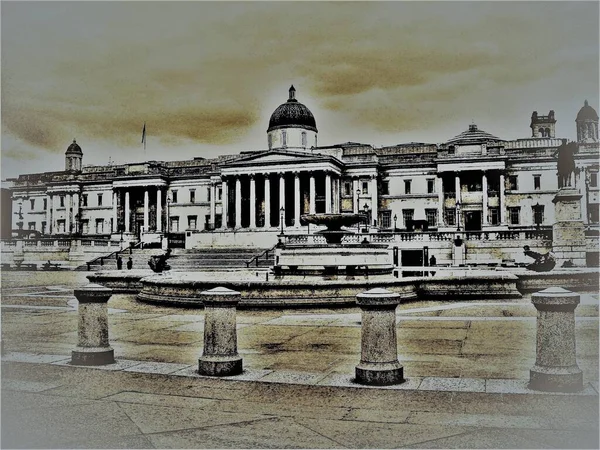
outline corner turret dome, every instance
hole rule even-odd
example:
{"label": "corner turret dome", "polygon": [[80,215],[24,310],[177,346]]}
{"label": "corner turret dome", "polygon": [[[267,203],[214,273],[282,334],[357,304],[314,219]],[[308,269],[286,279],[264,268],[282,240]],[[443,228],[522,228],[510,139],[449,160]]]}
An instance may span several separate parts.
{"label": "corner turret dome", "polygon": [[587,100],[585,100],[584,105],[579,111],[577,115],[576,121],[582,121],[587,120],[598,121],[599,119],[598,115],[595,109],[589,105]]}
{"label": "corner turret dome", "polygon": [[295,93],[296,91],[293,85],[289,88],[289,97],[286,103],[281,104],[271,115],[267,132],[285,128],[301,128],[312,131],[317,132],[316,123],[314,116],[309,109],[295,98]]}
{"label": "corner turret dome", "polygon": [[72,154],[83,155],[83,153],[81,147],[77,144],[75,139],[74,139],[67,149],[66,153],[64,154]]}

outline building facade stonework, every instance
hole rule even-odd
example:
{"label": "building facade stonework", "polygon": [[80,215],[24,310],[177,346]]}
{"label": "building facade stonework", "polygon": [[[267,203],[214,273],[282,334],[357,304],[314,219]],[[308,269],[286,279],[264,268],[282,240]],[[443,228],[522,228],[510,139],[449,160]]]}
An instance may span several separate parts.
{"label": "building facade stonework", "polygon": [[[557,178],[557,152],[566,140],[555,137],[555,112],[540,117],[535,111],[531,118],[531,137],[506,141],[473,125],[443,144],[411,143],[382,147],[352,142],[329,146],[317,146],[317,123],[310,110],[297,100],[292,85],[287,101],[273,111],[267,133],[267,149],[217,157],[213,159],[197,158],[181,161],[159,161],[103,166],[82,166],[83,150],[75,141],[67,148],[64,171],[27,174],[3,182],[12,195],[12,235],[71,236],[154,242],[183,235],[187,246],[215,245],[220,240],[228,241],[228,234],[242,231],[267,236],[274,242],[279,232],[307,232],[300,219],[303,214],[360,212],[367,215],[369,232],[407,231],[462,232],[504,232],[530,230],[551,230],[555,220],[553,200],[559,189]],[[586,101],[576,119],[578,141],[575,162],[574,188],[581,194],[581,218],[588,234],[597,236],[599,219],[598,178],[598,114]]]}

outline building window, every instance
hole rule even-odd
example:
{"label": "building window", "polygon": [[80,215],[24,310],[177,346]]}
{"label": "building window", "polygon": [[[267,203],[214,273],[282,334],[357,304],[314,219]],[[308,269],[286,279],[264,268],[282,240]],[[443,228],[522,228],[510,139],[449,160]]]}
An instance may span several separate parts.
{"label": "building window", "polygon": [[381,186],[381,195],[389,195],[389,181],[382,181]]}
{"label": "building window", "polygon": [[409,222],[412,222],[414,215],[414,209],[403,209],[402,211],[404,227],[408,229]]}
{"label": "building window", "polygon": [[391,228],[391,211],[382,211],[381,214],[381,224],[382,228]]}
{"label": "building window", "polygon": [[179,230],[179,217],[175,216],[177,217],[171,217],[170,220],[170,231],[173,232],[178,232]]}
{"label": "building window", "polygon": [[534,190],[539,190],[541,187],[541,175],[534,175]]}
{"label": "building window", "polygon": [[444,212],[445,218],[444,216],[445,223],[449,226],[454,226],[456,223],[456,209],[454,208],[445,208]]}
{"label": "building window", "polygon": [[301,137],[302,147],[306,147],[307,145],[307,136],[306,132],[303,131],[301,134]]}
{"label": "building window", "polygon": [[31,210],[33,211],[35,208],[35,199],[30,199]]}
{"label": "building window", "polygon": [[89,234],[89,221],[88,219],[84,219],[82,220],[81,221],[82,233],[85,234]]}
{"label": "building window", "polygon": [[171,192],[172,198],[172,203],[177,203],[177,192],[179,191],[174,190]]}
{"label": "building window", "polygon": [[498,225],[500,221],[499,220],[499,209],[497,208],[489,208],[488,213],[488,219],[490,224],[493,225]]}
{"label": "building window", "polygon": [[287,146],[287,133],[284,129],[284,131],[282,131],[282,146],[285,147]]}
{"label": "building window", "polygon": [[272,135],[270,132],[268,135],[268,146],[270,150],[272,147]]}
{"label": "building window", "polygon": [[47,222],[43,221],[42,223],[41,221],[41,233],[44,234],[46,233],[46,230]]}
{"label": "building window", "polygon": [[97,204],[98,206],[102,206],[103,195],[101,194],[97,194]]}
{"label": "building window", "polygon": [[58,222],[57,223],[58,233],[64,233],[65,231],[65,221],[64,219],[60,219],[56,221]]}
{"label": "building window", "polygon": [[104,219],[96,219],[95,223],[96,233],[97,234],[102,234],[104,230]]}
{"label": "building window", "polygon": [[510,225],[518,225],[520,222],[520,207],[510,207],[508,208],[509,214]]}
{"label": "building window", "polygon": [[[195,190],[190,190],[189,194],[190,202],[191,203],[195,203]],[[210,186],[208,189],[208,199],[210,202]]]}
{"label": "building window", "polygon": [[219,186],[218,191],[218,200],[222,200],[222,186]]}
{"label": "building window", "polygon": [[47,211],[48,201],[45,197],[43,200],[43,210],[46,211],[46,209]]}
{"label": "building window", "polygon": [[363,195],[367,195],[368,193],[368,187],[369,183],[365,181],[363,182],[362,183],[362,193]]}
{"label": "building window", "polygon": [[592,187],[598,187],[598,172],[590,172],[590,179],[589,186]]}
{"label": "building window", "polygon": [[350,182],[344,182],[344,195],[347,196],[351,196],[352,183]]}
{"label": "building window", "polygon": [[436,227],[437,225],[437,209],[425,209],[425,213],[429,228],[430,227]]}
{"label": "building window", "polygon": [[535,205],[537,206],[532,206],[533,215],[534,219],[534,224],[536,225],[540,225],[543,223],[544,219],[544,205]]}
{"label": "building window", "polygon": [[429,193],[430,194],[435,192],[435,180],[433,179],[427,179],[427,193]]}
{"label": "building window", "polygon": [[82,197],[82,206],[87,207],[88,205],[88,196],[87,194],[83,194]]}
{"label": "building window", "polygon": [[29,222],[28,225],[28,229],[31,230],[35,230],[36,224],[36,222]]}
{"label": "building window", "polygon": [[510,175],[512,176],[508,176],[508,189],[511,190],[518,190],[518,186],[517,179],[518,179],[516,175]]}
{"label": "building window", "polygon": [[192,229],[193,230],[197,229],[197,216],[195,215],[191,216],[188,216],[188,229]]}
{"label": "building window", "polygon": [[595,224],[600,222],[599,211],[599,205],[597,204],[589,204],[588,207],[588,219],[590,223],[594,223]]}
{"label": "building window", "polygon": [[64,207],[65,205],[65,198],[64,196],[60,196],[60,207]]}
{"label": "building window", "polygon": [[411,194],[411,180],[404,180],[404,186],[405,194],[407,195]]}

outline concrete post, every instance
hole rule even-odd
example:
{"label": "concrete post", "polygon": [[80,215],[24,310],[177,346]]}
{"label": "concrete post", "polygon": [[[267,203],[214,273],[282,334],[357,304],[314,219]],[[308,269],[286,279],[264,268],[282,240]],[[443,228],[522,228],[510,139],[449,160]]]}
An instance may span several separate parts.
{"label": "concrete post", "polygon": [[399,295],[384,289],[376,288],[357,295],[357,303],[362,312],[361,345],[361,361],[355,369],[356,381],[361,384],[374,385],[384,385],[399,384],[405,381],[403,377],[403,366],[399,363],[397,354],[396,323],[395,311],[400,301]]}
{"label": "concrete post", "polygon": [[74,290],[74,294],[79,302],[78,310],[79,314],[78,329],[78,345],[72,353],[72,359],[70,363],[80,365],[103,365],[115,363],[114,354],[114,350],[110,347],[109,340],[107,303],[112,294],[112,290],[97,284],[89,284],[85,286]]}
{"label": "concrete post", "polygon": [[574,311],[580,302],[580,295],[562,288],[551,287],[532,295],[532,302],[537,310],[537,329],[536,362],[530,372],[530,380],[529,387],[536,390],[566,392],[578,391],[583,389],[583,374],[576,361],[575,315]]}
{"label": "concrete post", "polygon": [[219,287],[200,293],[205,309],[204,338],[204,349],[203,354],[199,359],[199,368],[198,372],[202,375],[217,376],[228,376],[242,373],[242,360],[237,351],[236,312],[236,306],[240,298],[240,293],[223,287]]}

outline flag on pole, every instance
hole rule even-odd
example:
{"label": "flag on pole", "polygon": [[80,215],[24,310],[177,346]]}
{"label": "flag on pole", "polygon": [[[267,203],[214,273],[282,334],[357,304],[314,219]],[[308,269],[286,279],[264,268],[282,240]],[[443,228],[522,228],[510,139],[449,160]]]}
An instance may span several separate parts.
{"label": "flag on pole", "polygon": [[144,145],[144,149],[146,149],[146,122],[144,122],[144,124],[142,132],[142,139],[141,141]]}

